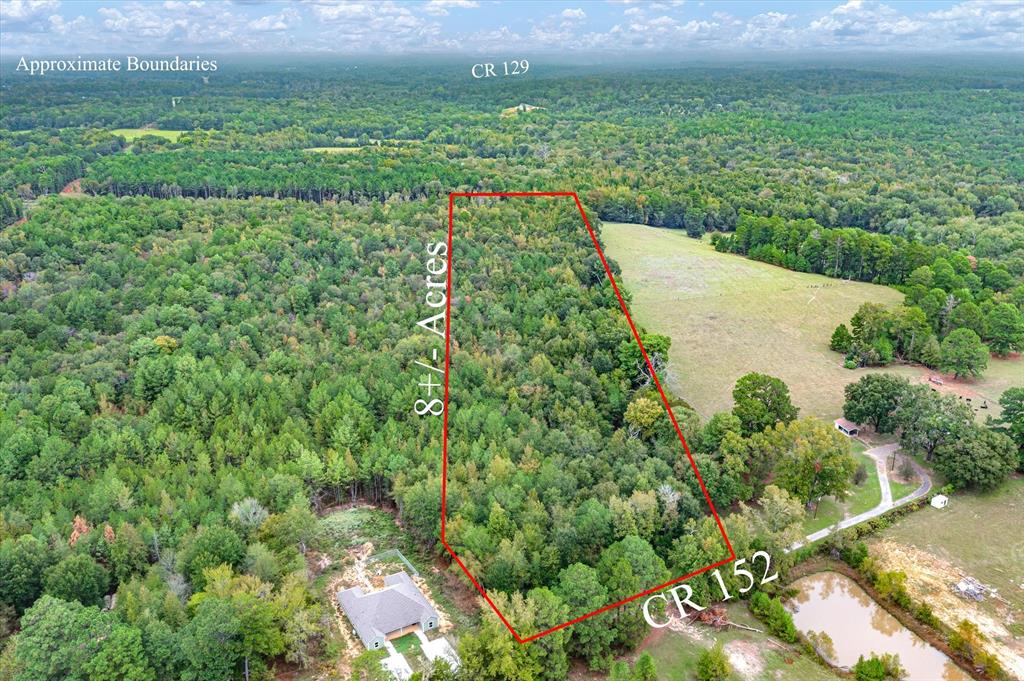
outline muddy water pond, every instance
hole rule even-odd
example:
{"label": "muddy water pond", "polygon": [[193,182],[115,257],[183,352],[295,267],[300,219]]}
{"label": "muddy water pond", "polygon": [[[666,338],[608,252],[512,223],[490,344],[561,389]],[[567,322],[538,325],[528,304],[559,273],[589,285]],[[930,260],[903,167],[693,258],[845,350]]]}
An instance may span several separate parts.
{"label": "muddy water pond", "polygon": [[910,681],[969,681],[970,677],[956,666],[948,657],[913,633],[871,599],[869,595],[850,578],[836,572],[821,572],[797,580],[791,585],[799,590],[799,594],[788,603],[797,629],[816,641],[820,653],[834,665],[848,668],[853,666],[862,654],[866,659],[873,653],[897,653]]}

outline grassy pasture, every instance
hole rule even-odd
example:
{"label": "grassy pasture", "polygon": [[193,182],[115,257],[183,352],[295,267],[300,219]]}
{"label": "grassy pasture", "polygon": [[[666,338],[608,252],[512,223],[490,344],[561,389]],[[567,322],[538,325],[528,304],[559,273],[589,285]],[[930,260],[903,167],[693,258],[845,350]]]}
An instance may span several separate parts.
{"label": "grassy pasture", "polygon": [[151,135],[165,139],[173,142],[177,142],[181,135],[190,131],[178,130],[163,130],[143,128],[125,128],[111,130],[112,134],[123,136],[129,142],[144,136]]}
{"label": "grassy pasture", "polygon": [[[827,348],[835,326],[848,320],[864,301],[896,306],[904,296],[893,288],[790,271],[735,255],[716,252],[709,243],[687,237],[683,232],[631,224],[604,223],[602,233],[607,254],[622,266],[620,281],[632,295],[630,310],[636,322],[650,331],[672,337],[667,382],[674,392],[691,404],[704,418],[732,408],[731,388],[739,377],[753,370],[779,377],[787,383],[801,414],[831,419],[841,414],[844,387],[867,373],[883,371],[900,374],[917,383],[932,373],[921,367],[909,366],[848,370],[842,366],[842,357]],[[1005,388],[1022,382],[1024,360],[992,360],[983,378],[954,382],[947,379],[947,386],[988,398],[990,410],[977,412],[982,416],[999,412],[991,407]]]}

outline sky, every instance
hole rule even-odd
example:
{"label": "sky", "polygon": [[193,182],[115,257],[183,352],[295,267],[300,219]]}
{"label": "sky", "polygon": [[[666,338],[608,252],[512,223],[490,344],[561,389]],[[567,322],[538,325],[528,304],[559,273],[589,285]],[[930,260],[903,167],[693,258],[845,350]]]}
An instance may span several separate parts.
{"label": "sky", "polygon": [[520,0],[423,0],[418,2],[318,0],[287,2],[277,0],[0,0],[0,50],[7,58],[21,54],[72,57],[85,54],[178,54],[184,57],[231,53],[330,53],[363,55],[440,54],[498,54],[513,58],[539,53],[661,55],[677,53],[791,53],[828,51],[889,52],[1024,52],[1024,0],[903,1],[895,0],[796,1],[622,0],[575,2]]}

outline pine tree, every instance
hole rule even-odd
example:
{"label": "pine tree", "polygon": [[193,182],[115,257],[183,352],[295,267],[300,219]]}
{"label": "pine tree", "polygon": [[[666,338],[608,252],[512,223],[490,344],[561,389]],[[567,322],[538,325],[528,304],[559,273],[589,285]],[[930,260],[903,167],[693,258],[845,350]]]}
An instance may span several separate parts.
{"label": "pine tree", "polygon": [[831,350],[845,354],[849,352],[853,343],[853,337],[846,325],[842,322],[836,328],[831,337],[830,346]]}

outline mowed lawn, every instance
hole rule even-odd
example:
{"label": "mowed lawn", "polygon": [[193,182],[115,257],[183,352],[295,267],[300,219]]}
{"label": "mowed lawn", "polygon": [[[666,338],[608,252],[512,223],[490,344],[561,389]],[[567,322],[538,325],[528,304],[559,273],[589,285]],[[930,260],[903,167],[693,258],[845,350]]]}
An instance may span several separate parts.
{"label": "mowed lawn", "polygon": [[831,496],[822,498],[817,509],[808,512],[803,527],[804,533],[809,534],[833,525],[847,517],[854,516],[877,506],[881,501],[881,488],[874,459],[863,453],[866,448],[862,443],[853,440],[852,447],[857,462],[865,467],[867,477],[861,485],[851,485],[850,493],[841,501]]}
{"label": "mowed lawn", "polygon": [[[705,418],[716,412],[732,409],[731,389],[738,378],[752,370],[779,377],[789,385],[795,404],[801,408],[801,414],[831,419],[841,415],[844,385],[857,380],[869,370],[848,370],[842,366],[842,357],[827,348],[836,325],[848,321],[864,301],[898,306],[904,295],[888,287],[834,279],[819,275],[794,272],[732,254],[717,253],[708,242],[691,238],[681,231],[618,223],[604,223],[602,232],[608,254],[622,266],[622,282],[632,294],[631,314],[650,332],[671,336],[669,385]],[[916,377],[919,371],[911,366],[888,369]]]}

